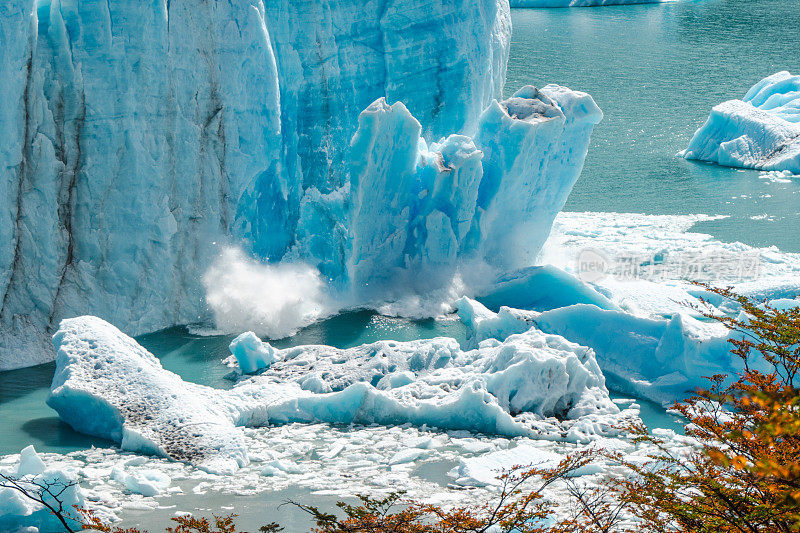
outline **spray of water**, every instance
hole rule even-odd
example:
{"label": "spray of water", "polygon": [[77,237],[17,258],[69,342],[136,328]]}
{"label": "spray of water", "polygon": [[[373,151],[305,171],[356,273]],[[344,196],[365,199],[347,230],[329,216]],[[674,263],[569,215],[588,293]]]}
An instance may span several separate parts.
{"label": "spray of water", "polygon": [[207,301],[214,315],[218,329],[226,334],[250,330],[263,337],[278,339],[293,335],[300,329],[336,311],[333,307],[327,294],[325,284],[315,268],[301,263],[264,264],[250,257],[238,248],[229,247],[223,250],[210,267],[203,278]]}

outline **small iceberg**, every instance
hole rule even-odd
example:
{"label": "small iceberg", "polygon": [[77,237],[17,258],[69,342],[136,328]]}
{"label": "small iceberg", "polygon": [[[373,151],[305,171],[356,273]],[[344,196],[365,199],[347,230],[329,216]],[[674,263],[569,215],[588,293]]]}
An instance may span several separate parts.
{"label": "small iceberg", "polygon": [[725,166],[786,172],[790,175],[800,174],[800,76],[784,71],[772,75],[760,81],[749,90],[742,100],[731,100],[714,107],[704,125],[696,132],[687,149],[680,154],[685,158],[712,162]]}

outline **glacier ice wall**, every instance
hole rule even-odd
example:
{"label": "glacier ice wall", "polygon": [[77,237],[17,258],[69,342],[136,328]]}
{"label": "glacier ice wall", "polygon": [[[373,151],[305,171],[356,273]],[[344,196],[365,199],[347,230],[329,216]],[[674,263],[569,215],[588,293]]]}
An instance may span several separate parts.
{"label": "glacier ice wall", "polygon": [[[52,359],[49,335],[61,318],[90,312],[104,316],[133,335],[206,317],[201,277],[221,241],[243,242],[257,257],[275,261],[289,255],[316,256],[297,246],[302,207],[349,184],[350,140],[357,127],[358,114],[378,97],[400,100],[425,124],[423,134],[433,139],[451,133],[475,134],[479,113],[502,91],[511,28],[507,0],[357,0],[345,3],[328,0],[249,0],[238,2],[171,0],[22,0],[0,4],[0,83],[1,181],[0,212],[0,370]],[[313,231],[322,240],[340,229],[333,221],[325,221]]]}
{"label": "glacier ice wall", "polygon": [[[487,268],[502,272],[532,265],[582,168],[593,126],[603,117],[591,96],[552,84],[540,89],[528,85],[503,102],[494,101],[478,118],[475,136],[453,135],[428,145],[422,136],[422,127],[403,103],[390,104],[380,98],[360,114],[358,129],[352,140],[350,179],[343,187],[326,194],[313,190],[302,204],[296,251],[300,260],[320,266],[323,274],[342,281],[362,299],[393,297],[396,290],[426,292],[446,284],[461,268],[485,273]],[[339,231],[333,234],[321,231],[330,221]]]}
{"label": "glacier ice wall", "polygon": [[782,171],[800,175],[800,76],[783,71],[764,78],[750,89],[742,100],[730,100],[713,108],[708,119],[695,134],[688,147],[682,154],[685,158],[709,161],[726,166]]}

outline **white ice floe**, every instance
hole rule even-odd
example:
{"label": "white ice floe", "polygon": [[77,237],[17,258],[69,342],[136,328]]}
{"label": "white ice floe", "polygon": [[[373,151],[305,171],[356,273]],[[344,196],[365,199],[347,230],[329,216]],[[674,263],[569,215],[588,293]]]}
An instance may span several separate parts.
{"label": "white ice floe", "polygon": [[759,174],[759,178],[764,179],[776,183],[790,183],[794,180],[800,179],[800,173],[793,172],[789,170],[776,170],[774,171],[769,171],[763,172]]}
{"label": "white ice floe", "polygon": [[774,171],[787,171],[792,174],[800,174],[800,75],[795,75],[782,71],[765,78],[752,87],[742,100],[731,100],[714,107],[707,121],[695,134],[688,147],[682,154],[685,158],[705,160],[727,166],[751,168]]}
{"label": "white ice floe", "polygon": [[[690,230],[695,224],[720,218],[706,215],[647,215],[631,213],[585,213],[561,212],[556,219],[551,236],[543,248],[537,262],[555,266],[584,280],[621,310],[645,318],[670,317],[679,312],[697,316],[687,305],[699,305],[698,297],[711,298],[716,306],[724,304],[690,282],[694,280],[704,280],[716,285],[731,286],[740,294],[758,299],[775,299],[800,295],[800,254],[784,252],[773,246],[760,248],[737,242],[722,242],[710,235]],[[584,263],[587,258],[598,260],[605,268],[599,276],[588,271]]]}
{"label": "white ice floe", "polygon": [[124,465],[114,467],[111,474],[112,478],[122,484],[133,494],[140,494],[144,496],[155,496],[163,493],[171,486],[171,478],[166,474],[155,469],[141,470],[134,473],[127,472]]}
{"label": "white ice floe", "polygon": [[[45,462],[56,468],[72,472],[80,483],[86,506],[105,520],[124,520],[118,525],[131,526],[153,515],[151,526],[162,525],[180,509],[207,516],[223,506],[257,504],[266,511],[286,500],[287,494],[300,494],[299,501],[317,501],[320,495],[333,495],[337,498],[352,497],[359,493],[380,494],[403,490],[419,500],[446,505],[477,503],[494,496],[497,486],[493,479],[514,464],[552,466],[569,453],[585,449],[587,445],[530,439],[526,437],[507,438],[456,431],[442,431],[404,426],[332,426],[325,424],[291,424],[262,428],[241,428],[251,461],[232,475],[212,473],[187,463],[175,462],[155,456],[135,456],[127,452],[111,449],[90,449],[64,454],[40,454]],[[129,475],[140,478],[156,471],[172,480],[170,489],[151,496],[135,493],[114,478],[115,468],[121,468]],[[588,446],[609,448],[624,453],[631,460],[644,460],[652,450],[623,439],[598,439]],[[590,469],[579,472],[587,482],[595,482],[617,470],[613,462],[601,460]],[[0,469],[16,466],[20,456],[0,457]],[[547,496],[557,501],[564,497],[563,489],[555,486],[547,490]],[[424,452],[413,462],[402,462],[406,455]],[[634,418],[638,411],[629,407],[628,414]],[[681,445],[677,437],[669,440],[677,447]],[[468,472],[468,476],[458,476],[459,471]],[[241,522],[241,526],[261,525]]]}
{"label": "white ice floe", "polygon": [[307,346],[278,350],[278,360],[257,376],[244,379],[231,390],[218,390],[182,381],[180,377],[163,369],[155,357],[111,325],[92,316],[65,320],[53,340],[57,348],[57,367],[48,404],[76,430],[114,440],[127,450],[156,454],[197,464],[210,471],[231,472],[249,462],[240,426],[263,426],[296,422],[404,424],[514,436],[539,435],[543,438],[582,441],[601,435],[615,434],[620,410],[609,399],[604,379],[592,351],[558,337],[533,330],[499,341],[489,340],[475,350],[463,351],[455,340],[443,338],[408,342],[385,341],[346,350],[322,346]]}

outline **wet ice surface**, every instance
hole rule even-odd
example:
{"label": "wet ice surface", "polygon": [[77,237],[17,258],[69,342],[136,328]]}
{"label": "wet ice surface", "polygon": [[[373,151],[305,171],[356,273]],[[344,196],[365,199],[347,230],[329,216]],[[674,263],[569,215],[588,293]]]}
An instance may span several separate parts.
{"label": "wet ice surface", "polygon": [[[73,470],[79,478],[87,505],[105,519],[121,520],[118,525],[148,528],[160,532],[170,518],[183,511],[198,515],[235,513],[240,516],[238,523],[245,530],[253,530],[272,520],[283,521],[289,532],[300,531],[308,524],[292,506],[279,506],[289,499],[332,509],[337,499],[349,499],[362,492],[375,496],[404,489],[416,498],[432,503],[451,505],[480,501],[497,489],[491,485],[491,468],[474,469],[476,464],[499,467],[525,462],[546,464],[584,446],[533,440],[525,438],[507,439],[460,432],[439,432],[409,427],[335,427],[323,424],[285,426],[244,430],[252,462],[232,476],[210,474],[186,464],[109,449],[93,449],[66,454],[39,454],[48,465]],[[169,481],[160,494],[151,497],[135,493],[119,478],[120,471],[131,477],[144,478],[156,471]],[[597,440],[594,445],[626,452],[629,457],[644,456],[647,451],[620,439]],[[607,472],[614,472],[614,465],[599,464],[582,477],[588,482],[596,482]],[[17,455],[0,458],[0,466],[16,463]],[[548,496],[557,499],[563,495],[557,486]],[[632,413],[638,409],[637,405],[622,402]]]}

